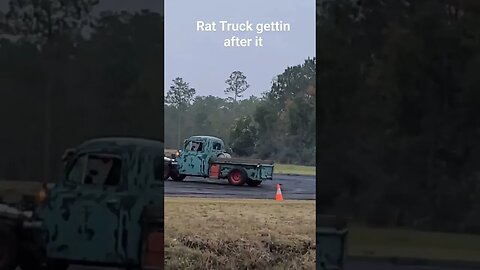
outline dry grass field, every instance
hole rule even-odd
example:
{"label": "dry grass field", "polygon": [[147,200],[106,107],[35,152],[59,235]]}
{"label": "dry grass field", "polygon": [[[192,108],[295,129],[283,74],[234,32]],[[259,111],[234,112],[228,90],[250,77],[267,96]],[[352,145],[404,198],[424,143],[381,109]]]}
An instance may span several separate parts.
{"label": "dry grass field", "polygon": [[205,199],[181,198],[165,198],[165,231],[166,269],[294,269],[315,269],[315,201],[291,201],[277,202],[272,200]]}

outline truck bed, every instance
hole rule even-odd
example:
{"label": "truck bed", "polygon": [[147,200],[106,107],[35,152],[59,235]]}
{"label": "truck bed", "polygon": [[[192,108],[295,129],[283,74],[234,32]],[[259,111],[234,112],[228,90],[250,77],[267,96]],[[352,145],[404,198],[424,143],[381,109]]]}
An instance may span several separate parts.
{"label": "truck bed", "polygon": [[255,159],[241,158],[240,158],[214,158],[210,159],[211,164],[212,163],[221,164],[230,164],[249,165],[272,165],[273,167],[274,161],[268,160]]}

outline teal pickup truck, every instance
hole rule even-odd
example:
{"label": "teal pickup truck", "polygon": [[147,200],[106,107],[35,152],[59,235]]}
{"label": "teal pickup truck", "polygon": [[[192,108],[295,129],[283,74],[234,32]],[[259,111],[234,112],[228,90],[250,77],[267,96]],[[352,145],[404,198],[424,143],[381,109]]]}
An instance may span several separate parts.
{"label": "teal pickup truck", "polygon": [[226,151],[224,142],[219,138],[211,136],[192,136],[184,141],[184,147],[177,152],[176,157],[172,158],[165,157],[165,180],[170,178],[176,181],[182,181],[187,176],[199,177],[215,179],[227,179],[230,184],[236,186],[241,186],[245,184],[252,186],[258,186],[264,181],[273,179],[274,162],[265,160],[234,158]]}
{"label": "teal pickup truck", "polygon": [[163,156],[163,143],[139,138],[99,138],[85,142],[77,147],[67,150],[63,158],[65,168],[63,177],[52,187],[45,185],[39,194],[37,204],[30,209],[0,203],[0,270],[14,270],[18,266],[24,270],[65,270],[72,264],[99,266],[114,266],[126,269],[164,269],[163,214],[163,168],[161,163]]}

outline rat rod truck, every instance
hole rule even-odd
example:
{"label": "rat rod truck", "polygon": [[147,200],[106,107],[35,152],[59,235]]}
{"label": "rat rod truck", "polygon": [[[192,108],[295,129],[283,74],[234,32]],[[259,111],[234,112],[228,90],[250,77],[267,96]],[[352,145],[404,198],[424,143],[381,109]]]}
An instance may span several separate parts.
{"label": "rat rod truck", "polygon": [[176,181],[182,181],[187,176],[221,179],[227,179],[231,185],[240,186],[246,184],[250,186],[258,186],[265,180],[272,180],[274,165],[273,161],[251,159],[233,158],[226,152],[223,140],[210,136],[193,136],[184,141],[184,145],[182,149],[178,151],[176,158],[164,158],[165,180],[171,178]]}
{"label": "rat rod truck", "polygon": [[161,161],[163,157],[163,143],[151,140],[131,138],[100,138],[85,142],[76,148],[68,150],[64,156],[65,172],[59,182],[50,187],[45,184],[37,197],[36,206],[32,209],[21,209],[0,203],[0,270],[12,270],[19,266],[24,270],[52,269],[54,270],[67,269],[70,264],[77,264],[103,266],[115,266],[127,269],[163,269],[164,262],[163,217],[163,169]]}

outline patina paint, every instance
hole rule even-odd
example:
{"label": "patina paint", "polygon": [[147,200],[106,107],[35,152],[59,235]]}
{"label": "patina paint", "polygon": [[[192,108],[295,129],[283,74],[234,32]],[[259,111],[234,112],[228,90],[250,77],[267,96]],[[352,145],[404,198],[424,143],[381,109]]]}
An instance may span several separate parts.
{"label": "patina paint", "polygon": [[36,216],[43,221],[43,231],[45,232],[46,250],[48,257],[80,261],[140,265],[142,234],[141,216],[145,206],[150,205],[158,206],[159,216],[163,217],[163,168],[154,175],[154,160],[160,164],[163,159],[163,143],[144,139],[114,138],[105,138],[88,141],[77,147],[67,162],[66,172],[73,161],[85,154],[106,154],[118,157],[121,162],[121,170],[120,183],[115,186],[89,185],[66,182],[66,174],[50,192],[46,203],[36,210]]}
{"label": "patina paint", "polygon": [[[265,180],[271,180],[273,175],[273,162],[269,162],[258,160],[216,158],[225,153],[225,148],[223,140],[210,136],[193,136],[185,141],[185,144],[180,155],[177,159],[180,174],[195,176],[208,177],[211,164],[220,164],[220,178],[227,178],[230,171],[234,169],[241,169],[245,171],[249,179],[262,181]],[[192,151],[190,148],[193,143],[202,143],[203,145],[201,151]],[[218,147],[214,147],[216,144]]]}

